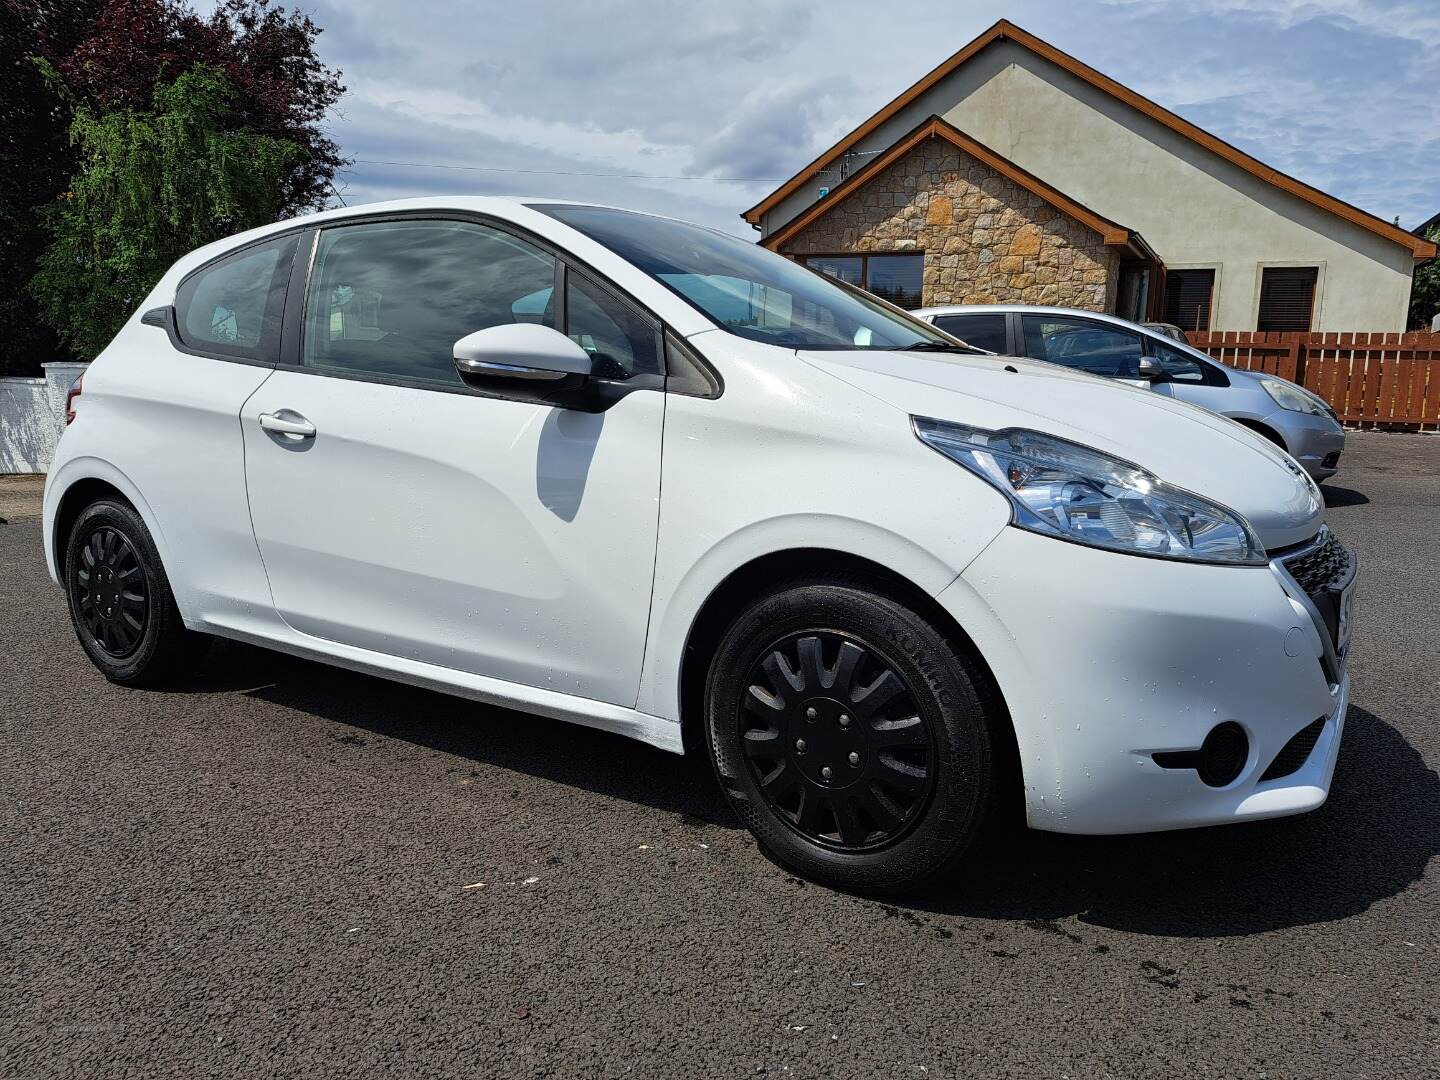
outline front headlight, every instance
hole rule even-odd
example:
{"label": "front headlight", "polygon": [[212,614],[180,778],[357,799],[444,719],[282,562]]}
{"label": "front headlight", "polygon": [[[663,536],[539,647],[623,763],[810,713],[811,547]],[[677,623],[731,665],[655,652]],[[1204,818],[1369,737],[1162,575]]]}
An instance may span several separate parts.
{"label": "front headlight", "polygon": [[1304,413],[1317,416],[1332,415],[1330,410],[1323,402],[1291,383],[1280,380],[1266,378],[1260,380],[1262,386],[1275,403],[1284,410]]}
{"label": "front headlight", "polygon": [[1209,563],[1263,565],[1267,562],[1262,544],[1247,521],[1240,514],[1194,494],[1169,485],[1134,464],[1066,440],[1022,428],[995,432],[914,416],[912,423],[920,440],[992,485],[1009,499],[1014,509],[1013,523],[1024,529],[1114,551]]}

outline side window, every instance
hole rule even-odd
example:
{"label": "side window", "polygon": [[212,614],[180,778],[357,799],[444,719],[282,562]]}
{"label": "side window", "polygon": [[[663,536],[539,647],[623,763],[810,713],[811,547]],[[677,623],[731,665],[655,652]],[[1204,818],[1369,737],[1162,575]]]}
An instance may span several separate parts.
{"label": "side window", "polygon": [[305,316],[304,363],[319,370],[374,375],[440,386],[462,386],[453,364],[453,344],[469,333],[492,326],[517,322],[541,322],[554,326],[553,293],[555,262],[549,254],[503,231],[469,221],[405,220],[341,226],[321,232],[310,279]]}
{"label": "side window", "polygon": [[1206,365],[1185,353],[1152,339],[1150,344],[1153,355],[1167,374],[1175,381],[1197,384],[1207,383]]}
{"label": "side window", "polygon": [[1006,336],[1006,315],[1002,313],[947,315],[936,316],[933,323],[940,329],[975,347],[1002,354],[1008,352]]}
{"label": "side window", "polygon": [[571,269],[566,276],[566,297],[565,328],[567,335],[593,357],[595,374],[600,378],[622,380],[638,375],[662,373],[658,331],[655,325],[625,302]]}
{"label": "side window", "polygon": [[177,292],[175,307],[178,332],[183,344],[199,351],[272,362],[278,359],[280,328],[290,271],[298,240],[296,234],[249,247],[213,263],[184,280]]}
{"label": "side window", "polygon": [[1025,355],[1102,376],[1128,378],[1138,378],[1142,344],[1140,336],[1114,327],[1081,318],[1044,315],[1023,315]]}

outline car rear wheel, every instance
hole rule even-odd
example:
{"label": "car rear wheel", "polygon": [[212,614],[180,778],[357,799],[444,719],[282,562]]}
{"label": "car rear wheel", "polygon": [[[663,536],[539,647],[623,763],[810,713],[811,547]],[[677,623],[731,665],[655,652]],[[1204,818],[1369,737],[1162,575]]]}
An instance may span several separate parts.
{"label": "car rear wheel", "polygon": [[930,621],[862,581],[811,581],[791,582],[759,600],[735,619],[716,651],[707,686],[707,743],[717,774],[737,813],[774,858],[811,878],[841,888],[883,892],[912,889],[955,870],[981,829],[993,801],[995,709],[988,705],[972,662]]}
{"label": "car rear wheel", "polygon": [[64,566],[67,597],[75,633],[88,657],[107,679],[123,685],[138,686],[163,684],[192,672],[212,640],[185,628],[151,535],[136,510],[119,500],[103,499],[88,505],[75,520],[68,537]]}

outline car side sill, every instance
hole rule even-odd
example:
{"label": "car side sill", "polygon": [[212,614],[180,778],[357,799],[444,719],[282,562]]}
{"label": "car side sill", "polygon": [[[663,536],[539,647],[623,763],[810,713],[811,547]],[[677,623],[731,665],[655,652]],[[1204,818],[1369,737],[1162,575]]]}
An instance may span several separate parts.
{"label": "car side sill", "polygon": [[623,735],[676,754],[684,753],[680,723],[630,708],[371,651],[303,635],[290,629],[279,635],[208,621],[188,628],[307,659],[484,703],[557,719]]}

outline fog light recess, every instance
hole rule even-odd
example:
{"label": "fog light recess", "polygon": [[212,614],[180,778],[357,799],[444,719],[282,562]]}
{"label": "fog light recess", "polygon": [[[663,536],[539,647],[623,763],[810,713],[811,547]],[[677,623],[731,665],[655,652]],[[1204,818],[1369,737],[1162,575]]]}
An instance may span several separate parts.
{"label": "fog light recess", "polygon": [[1199,750],[1157,752],[1152,755],[1156,764],[1167,769],[1194,769],[1203,783],[1212,787],[1225,787],[1234,781],[1244,769],[1249,755],[1248,737],[1240,724],[1227,720],[1209,731]]}
{"label": "fog light recess", "polygon": [[1201,748],[1197,770],[1201,781],[1212,787],[1223,787],[1231,783],[1240,775],[1248,758],[1248,738],[1243,728],[1235,722],[1225,722],[1215,727],[1207,736]]}

